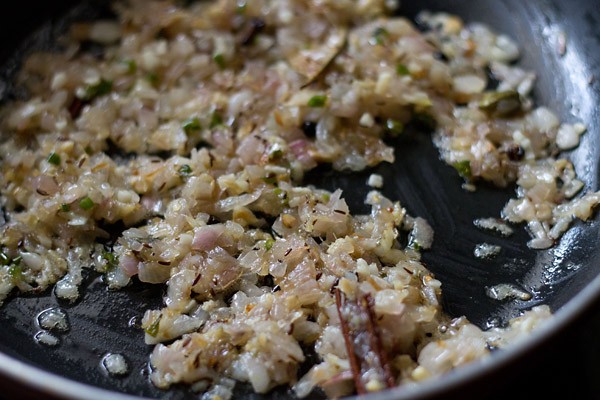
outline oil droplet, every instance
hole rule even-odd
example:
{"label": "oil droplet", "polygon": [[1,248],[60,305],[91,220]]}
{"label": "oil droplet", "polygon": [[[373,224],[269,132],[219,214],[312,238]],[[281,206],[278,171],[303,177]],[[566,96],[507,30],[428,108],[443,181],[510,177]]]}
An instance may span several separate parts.
{"label": "oil droplet", "polygon": [[128,327],[136,329],[141,329],[142,325],[141,324],[140,318],[137,316],[132,316],[128,322]]}
{"label": "oil droplet", "polygon": [[39,344],[45,345],[46,346],[53,347],[57,346],[60,342],[60,339],[52,334],[46,331],[38,331],[34,336],[34,340]]}
{"label": "oil droplet", "polygon": [[37,322],[41,328],[47,330],[65,332],[69,329],[69,325],[66,312],[60,308],[56,307],[54,308],[50,308],[39,313],[37,317]]}
{"label": "oil droplet", "polygon": [[107,372],[111,375],[118,376],[123,376],[129,374],[129,367],[127,362],[124,356],[120,354],[114,353],[108,353],[103,357],[102,361],[102,365]]}

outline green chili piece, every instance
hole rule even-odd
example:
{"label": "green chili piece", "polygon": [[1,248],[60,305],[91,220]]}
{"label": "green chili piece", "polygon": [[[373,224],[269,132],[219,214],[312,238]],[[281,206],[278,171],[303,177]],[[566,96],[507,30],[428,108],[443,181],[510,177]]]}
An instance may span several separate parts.
{"label": "green chili piece", "polygon": [[472,175],[471,169],[470,162],[469,160],[461,160],[463,161],[456,162],[452,165],[456,170],[462,178],[470,179]]}
{"label": "green chili piece", "polygon": [[160,322],[162,317],[162,313],[150,326],[145,329],[146,333],[153,337],[156,337],[159,331]]}
{"label": "green chili piece", "polygon": [[84,94],[83,100],[89,101],[95,98],[108,94],[112,89],[112,81],[107,80],[102,78],[99,82],[93,85],[86,86]]}
{"label": "green chili piece", "polygon": [[277,182],[277,178],[275,174],[269,174],[261,179],[268,184],[275,185]]}
{"label": "green chili piece", "polygon": [[12,260],[11,259],[10,257],[3,252],[0,252],[0,265],[1,265],[5,266],[10,264]]}
{"label": "green chili piece", "polygon": [[218,53],[213,56],[213,60],[221,70],[224,69],[225,69],[226,65],[225,59],[223,55],[224,54]]}
{"label": "green chili piece", "polygon": [[183,177],[189,176],[193,171],[191,167],[187,164],[183,164],[178,170],[179,175]]}
{"label": "green chili piece", "polygon": [[102,253],[102,258],[106,260],[107,262],[107,267],[112,270],[118,266],[118,262],[119,262],[118,258],[114,253],[107,251],[106,251]]}
{"label": "green chili piece", "polygon": [[53,152],[51,153],[50,153],[47,159],[48,164],[49,163],[57,166],[60,165],[61,161],[61,159],[59,155]]}
{"label": "green chili piece", "polygon": [[221,115],[216,111],[214,111],[211,116],[211,120],[209,126],[211,129],[223,124],[223,120]]}
{"label": "green chili piece", "polygon": [[489,112],[499,116],[510,116],[521,109],[522,103],[520,94],[515,90],[505,90],[507,91],[493,92],[488,92],[484,93],[480,102],[479,103],[479,108],[487,112]]}
{"label": "green chili piece", "polygon": [[89,197],[85,196],[87,197],[82,198],[79,203],[80,208],[84,210],[88,210],[92,209],[95,205],[94,201]]}
{"label": "green chili piece", "polygon": [[308,101],[307,105],[310,107],[316,108],[320,107],[324,107],[327,101],[327,96],[323,95],[316,95],[312,97]]}
{"label": "green chili piece", "polygon": [[273,239],[267,239],[265,242],[265,250],[267,251],[271,250],[275,242],[275,240]]}
{"label": "green chili piece", "polygon": [[383,45],[386,39],[389,35],[389,33],[385,28],[381,27],[377,27],[373,32],[371,42],[372,44]]}
{"label": "green chili piece", "polygon": [[201,130],[202,128],[200,121],[196,116],[185,121],[182,125],[183,130],[189,135],[193,133]]}
{"label": "green chili piece", "polygon": [[396,71],[397,75],[403,76],[410,75],[410,71],[406,65],[402,64],[398,64],[396,68]]}
{"label": "green chili piece", "polygon": [[387,119],[386,122],[386,130],[391,136],[396,137],[400,135],[404,132],[404,125],[402,122],[395,119]]}

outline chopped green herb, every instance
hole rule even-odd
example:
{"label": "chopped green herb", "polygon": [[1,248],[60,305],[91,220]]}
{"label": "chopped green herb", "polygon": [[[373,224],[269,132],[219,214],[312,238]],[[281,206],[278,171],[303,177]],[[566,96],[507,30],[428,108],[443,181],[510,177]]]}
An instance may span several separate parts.
{"label": "chopped green herb", "polygon": [[102,253],[102,258],[106,260],[108,269],[112,270],[113,269],[117,267],[119,261],[117,256],[113,253],[108,251],[106,251]]}
{"label": "chopped green herb", "polygon": [[20,255],[12,259],[6,254],[4,252],[0,252],[0,264],[4,266],[8,266],[8,274],[12,277],[13,281],[17,281],[22,279],[22,269],[20,265],[22,258]]}
{"label": "chopped green herb", "polygon": [[308,102],[307,104],[309,107],[313,107],[317,108],[318,107],[324,107],[327,101],[327,96],[323,95],[316,95],[312,97],[311,97]]}
{"label": "chopped green herb", "polygon": [[270,161],[280,160],[283,155],[283,150],[281,149],[275,149],[270,152],[268,157]]}
{"label": "chopped green herb", "polygon": [[191,167],[187,164],[183,164],[178,170],[179,175],[183,177],[189,176],[193,171]]}
{"label": "chopped green herb", "polygon": [[470,161],[468,160],[461,160],[463,161],[455,162],[453,166],[459,174],[462,177],[467,179],[471,178],[471,170]]}
{"label": "chopped green herb", "polygon": [[261,179],[268,184],[275,185],[277,182],[277,178],[275,174],[269,174]]}
{"label": "chopped green herb", "polygon": [[156,337],[159,331],[160,322],[162,317],[162,313],[152,324],[145,329],[145,332],[149,335],[153,337]]}
{"label": "chopped green herb", "polygon": [[273,246],[275,242],[275,240],[273,239],[267,239],[265,242],[265,250],[270,251]]}
{"label": "chopped green herb", "polygon": [[10,276],[11,276],[13,280],[21,280],[22,278],[22,268],[17,264],[13,264],[9,267],[8,272]]}
{"label": "chopped green herb", "polygon": [[404,132],[404,125],[402,122],[395,119],[387,119],[386,124],[386,130],[391,136],[396,137],[400,135]]}
{"label": "chopped green herb", "polygon": [[90,198],[86,196],[87,197],[82,198],[79,203],[80,208],[84,210],[88,210],[92,209],[95,205],[94,201]]}
{"label": "chopped green herb", "polygon": [[69,212],[71,209],[69,204],[62,204],[60,207],[60,211],[65,212]]}
{"label": "chopped green herb", "polygon": [[182,127],[185,132],[185,133],[189,135],[202,129],[202,127],[200,121],[196,116],[185,121],[182,125]]}
{"label": "chopped green herb", "polygon": [[136,61],[131,59],[128,59],[123,61],[123,62],[127,67],[127,73],[130,74],[135,74],[137,70],[137,65]]}
{"label": "chopped green herb", "polygon": [[146,78],[152,86],[156,87],[159,85],[160,81],[158,74],[154,72],[150,72],[146,74]]}
{"label": "chopped green herb", "polygon": [[219,53],[218,53],[213,56],[213,60],[217,65],[220,69],[224,69],[226,66],[225,58],[224,58],[223,54]]}
{"label": "chopped green herb", "polygon": [[413,240],[412,239],[408,246],[410,248],[416,251],[420,252],[421,250],[421,246],[417,241]]}
{"label": "chopped green herb", "polygon": [[386,39],[389,35],[389,33],[385,28],[381,27],[377,27],[373,32],[372,36],[372,40],[371,42],[372,44],[383,45]]}
{"label": "chopped green herb", "polygon": [[47,161],[49,163],[57,166],[61,164],[61,159],[59,155],[53,152],[48,156]]}
{"label": "chopped green herb", "polygon": [[214,111],[211,116],[211,120],[209,126],[211,129],[223,124],[223,120],[220,114],[216,111]]}
{"label": "chopped green herb", "polygon": [[86,86],[84,94],[83,100],[89,101],[97,97],[105,95],[109,93],[112,89],[112,81],[107,80],[102,78],[99,82],[93,85]]}
{"label": "chopped green herb", "polygon": [[274,188],[273,192],[281,202],[281,203],[283,206],[287,206],[289,205],[289,201],[288,197],[287,192],[278,187]]}
{"label": "chopped green herb", "polygon": [[510,116],[521,109],[522,103],[520,94],[515,90],[505,90],[507,91],[495,92],[485,92],[479,104],[479,108],[483,110],[502,117],[505,116]]}
{"label": "chopped green herb", "polygon": [[238,14],[244,14],[247,8],[247,2],[245,1],[239,1],[237,5],[237,10],[236,10]]}
{"label": "chopped green herb", "polygon": [[12,261],[10,257],[3,252],[0,252],[0,264],[4,266],[9,265],[11,262]]}
{"label": "chopped green herb", "polygon": [[397,75],[406,76],[406,75],[410,75],[410,71],[406,65],[402,64],[398,64],[396,68]]}

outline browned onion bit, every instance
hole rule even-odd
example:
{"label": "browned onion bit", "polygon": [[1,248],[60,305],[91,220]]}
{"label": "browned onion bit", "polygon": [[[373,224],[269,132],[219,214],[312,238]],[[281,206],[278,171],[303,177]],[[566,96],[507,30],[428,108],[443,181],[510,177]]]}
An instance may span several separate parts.
{"label": "browned onion bit", "polygon": [[336,304],[343,335],[357,394],[364,394],[368,392],[367,386],[368,380],[375,379],[388,388],[395,387],[395,382],[387,358],[382,346],[381,338],[374,310],[374,301],[370,294],[358,295],[356,301],[348,300],[343,292],[336,288],[335,293]]}

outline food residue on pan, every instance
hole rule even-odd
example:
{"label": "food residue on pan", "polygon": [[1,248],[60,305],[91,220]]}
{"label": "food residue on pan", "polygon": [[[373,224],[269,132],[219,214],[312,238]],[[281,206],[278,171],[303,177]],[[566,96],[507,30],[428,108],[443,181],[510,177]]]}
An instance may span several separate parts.
{"label": "food residue on pan", "polygon": [[484,230],[496,232],[505,237],[509,237],[514,233],[513,228],[508,225],[505,221],[498,218],[478,218],[473,221],[473,224],[477,227]]}
{"label": "food residue on pan", "polygon": [[39,313],[37,317],[37,321],[40,327],[41,328],[49,331],[64,332],[69,331],[69,325],[66,312],[62,309],[57,307],[53,307],[55,308],[50,308]]}
{"label": "food residue on pan", "polygon": [[[429,223],[381,192],[383,177],[369,176],[368,215],[353,215],[341,190],[329,191],[302,184],[305,173],[324,163],[339,171],[360,171],[395,159],[389,141],[410,126],[430,132],[443,160],[454,168],[470,191],[483,181],[502,187],[516,183],[517,192],[501,211],[502,220],[479,218],[475,226],[509,236],[512,223],[526,226],[532,250],[552,247],[576,219],[589,220],[600,199],[600,193],[588,191],[560,150],[575,148],[586,128],[577,121],[562,121],[550,110],[530,98],[536,74],[518,66],[519,48],[508,36],[479,23],[464,23],[458,16],[424,11],[418,17],[420,27],[395,12],[394,1],[284,0],[171,2],[134,0],[115,3],[116,20],[76,24],[60,41],[63,52],[35,52],[25,59],[16,82],[28,95],[5,104],[1,112],[0,195],[3,212],[0,241],[0,299],[14,293],[40,293],[54,286],[57,298],[77,300],[84,268],[102,273],[110,289],[126,288],[133,280],[167,286],[163,307],[146,311],[140,325],[150,346],[151,382],[162,390],[181,383],[207,395],[231,399],[236,382],[248,382],[258,394],[286,384],[301,398],[321,389],[329,398],[377,391],[397,385],[413,385],[490,355],[490,349],[506,347],[552,316],[548,306],[535,306],[502,328],[482,330],[463,317],[451,318],[441,309],[442,283],[421,263],[421,253],[431,248],[435,233]],[[500,300],[512,296],[526,301],[531,295],[509,285],[489,287],[488,295]],[[41,327],[54,330],[69,325],[56,308],[39,319]],[[103,367],[118,374],[127,369],[126,360],[116,353],[102,360]],[[308,348],[319,359],[306,374],[298,376]],[[85,53],[88,41],[102,47],[102,53]],[[41,333],[40,342],[54,343],[48,333]]]}
{"label": "food residue on pan", "polygon": [[488,259],[496,257],[500,253],[502,249],[500,245],[493,245],[489,243],[480,243],[475,245],[474,252],[474,257],[481,259]]}
{"label": "food residue on pan", "polygon": [[526,301],[531,299],[532,295],[528,292],[520,288],[513,284],[499,284],[486,288],[486,293],[489,297],[493,299],[502,301],[503,300],[514,298]]}
{"label": "food residue on pan", "polygon": [[110,375],[117,376],[123,376],[129,374],[129,367],[127,361],[123,355],[118,353],[108,353],[103,357],[101,362],[103,367]]}
{"label": "food residue on pan", "polygon": [[51,333],[43,330],[42,331],[38,331],[34,336],[34,340],[38,343],[45,346],[54,347],[59,345],[60,343],[60,339]]}

